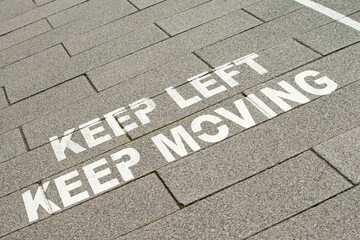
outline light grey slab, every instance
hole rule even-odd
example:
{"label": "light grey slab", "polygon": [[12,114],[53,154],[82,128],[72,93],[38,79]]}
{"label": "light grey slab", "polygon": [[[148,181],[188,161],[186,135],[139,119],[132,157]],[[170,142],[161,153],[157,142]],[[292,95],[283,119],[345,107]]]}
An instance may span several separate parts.
{"label": "light grey slab", "polygon": [[[260,23],[260,21],[249,15],[241,11],[237,11],[211,22],[210,22],[192,30],[163,42],[157,44],[128,56],[93,70],[88,73],[89,77],[98,88],[98,90],[103,90],[127,79],[135,76],[183,56],[197,49],[222,39],[230,35],[243,31]],[[227,24],[228,28],[222,28],[225,23]]]}
{"label": "light grey slab", "polygon": [[149,0],[151,1],[147,0],[131,0],[130,2],[136,6],[137,8],[142,9],[149,7],[156,4],[160,3],[165,0]]}
{"label": "light grey slab", "polygon": [[[22,192],[30,191],[34,196],[40,185],[39,184],[35,184],[27,188],[21,190],[23,191],[16,192],[7,196],[0,198],[0,226],[1,224],[0,233],[0,237],[10,233],[26,226],[29,224],[29,220],[26,211],[22,196]],[[50,214],[45,210],[40,207],[38,212],[38,216],[39,220],[49,216]]]}
{"label": "light grey slab", "polygon": [[[241,72],[233,78],[240,84],[232,88],[230,87],[214,73],[207,79],[213,79],[218,83],[211,88],[223,86],[227,90],[209,98],[204,98],[190,83],[179,86],[176,90],[186,99],[197,96],[202,100],[188,107],[181,109],[170,97],[167,93],[154,98],[157,108],[148,115],[152,122],[140,128],[129,132],[129,135],[134,138],[139,137],[149,132],[162,127],[209,106],[232,95],[240,93],[246,89],[266,81],[285,72],[316,59],[318,55],[293,40],[285,43],[257,53],[259,57],[255,60],[269,72],[261,75],[246,65],[234,66],[230,69]],[[243,56],[239,54],[234,60]],[[200,74],[199,72],[193,76]],[[186,82],[186,78],[182,81]]]}
{"label": "light grey slab", "polygon": [[100,0],[96,1],[88,1],[70,8],[48,17],[47,18],[52,26],[56,28],[76,20],[81,19],[86,20],[90,18],[95,18],[107,16],[111,17],[111,16],[115,15],[119,16],[132,13],[136,11],[137,9],[126,1],[122,0]]}
{"label": "light grey slab", "polygon": [[255,51],[257,52],[283,42],[291,38],[298,36],[303,33],[319,27],[331,21],[331,19],[308,8],[303,8],[296,11],[252,29],[243,33],[234,36],[209,46],[195,52],[200,56],[200,57],[213,66],[218,66],[234,59],[238,55],[245,55]]}
{"label": "light grey slab", "polygon": [[128,234],[119,239],[162,239],[170,236],[175,239],[243,239],[258,231],[322,201],[349,187],[351,185],[343,179],[327,164],[310,152],[306,152],[284,163],[257,175],[181,210],[156,222]]}
{"label": "light grey slab", "polygon": [[210,70],[210,68],[193,54],[190,54],[185,56],[170,62],[170,63],[163,65],[137,76],[105,90],[99,93],[104,100],[108,102],[116,102],[128,105],[142,98],[150,98],[165,92],[165,89],[170,86],[178,86],[184,83],[189,78],[203,72]]}
{"label": "light grey slab", "polygon": [[160,218],[177,210],[178,208],[175,202],[157,177],[153,174],[120,188],[112,191],[64,212],[53,216],[43,221],[16,232],[6,237],[8,239],[37,239],[41,238],[56,239],[72,238],[91,239],[113,239],[123,234]]}
{"label": "light grey slab", "polygon": [[360,82],[356,82],[328,96],[324,97],[281,115],[213,146],[188,156],[170,165],[161,168],[159,172],[172,193],[182,204],[188,204],[211,194],[238,181],[242,180],[299,153],[328,139],[351,129],[359,124],[359,108],[355,107],[359,104]]}
{"label": "light grey slab", "polygon": [[0,135],[0,163],[7,161],[7,160],[26,152],[27,151],[25,143],[19,129],[15,129]]}
{"label": "light grey slab", "polygon": [[5,35],[0,38],[0,51],[20,43],[43,33],[51,30],[52,29],[48,22],[44,19],[37,22],[35,22],[17,30]]}
{"label": "light grey slab", "polygon": [[270,21],[277,18],[290,13],[303,7],[305,7],[304,6],[292,0],[264,0],[254,4],[244,7],[244,9],[259,18],[266,22]]}
{"label": "light grey slab", "polygon": [[36,6],[33,1],[29,0],[5,0],[0,2],[0,22],[6,21],[6,20],[17,16],[18,15],[36,8]]}
{"label": "light grey slab", "polygon": [[47,114],[58,111],[67,106],[75,103],[96,93],[88,81],[83,75],[70,81],[40,93],[10,106],[4,109],[0,110],[0,117],[1,123],[0,132],[4,132],[13,128],[18,127],[26,123],[30,122]]}
{"label": "light grey slab", "polygon": [[8,103],[6,98],[5,91],[2,89],[0,92],[0,109],[6,108],[9,104]]}
{"label": "light grey slab", "polygon": [[62,1],[55,1],[50,3],[26,12],[13,18],[7,20],[0,23],[0,35],[2,35],[9,32],[46,17],[57,12],[72,6],[85,1],[86,0],[64,0]]}
{"label": "light grey slab", "polygon": [[176,35],[189,29],[193,28],[222,16],[243,8],[244,7],[255,3],[260,0],[248,0],[240,2],[235,0],[214,0],[209,2],[190,9],[182,12],[175,15],[159,21],[157,23],[159,26],[172,36]]}
{"label": "light grey slab", "polygon": [[248,239],[254,240],[267,239],[312,239],[357,239],[360,237],[360,233],[358,228],[360,221],[358,212],[360,207],[359,204],[360,190],[358,186],[333,198],[319,205],[281,223],[254,236]]}
{"label": "light grey slab", "polygon": [[325,142],[319,145],[314,147],[314,150],[352,181],[357,185],[360,181],[360,166],[359,162],[360,154],[359,150],[360,142],[360,126]]}
{"label": "light grey slab", "polygon": [[[320,53],[325,55],[343,48],[360,41],[360,31],[354,29],[339,22],[333,22],[322,27],[306,33],[296,38],[301,42]],[[360,13],[356,13],[348,17],[354,20],[360,22]]]}
{"label": "light grey slab", "polygon": [[340,13],[344,15],[348,15],[352,13],[354,13],[360,10],[360,2],[356,0],[345,0],[341,1],[331,0],[316,0],[315,2],[320,4],[324,6]]}
{"label": "light grey slab", "polygon": [[[84,33],[72,38],[70,38],[64,41],[64,45],[71,55],[75,55],[86,50],[122,36],[130,32],[161,19],[171,16],[177,13],[193,7],[207,1],[208,0],[186,0],[182,1],[174,0],[167,0],[156,5],[125,17],[109,23],[105,25]],[[145,2],[149,4],[149,1]]]}

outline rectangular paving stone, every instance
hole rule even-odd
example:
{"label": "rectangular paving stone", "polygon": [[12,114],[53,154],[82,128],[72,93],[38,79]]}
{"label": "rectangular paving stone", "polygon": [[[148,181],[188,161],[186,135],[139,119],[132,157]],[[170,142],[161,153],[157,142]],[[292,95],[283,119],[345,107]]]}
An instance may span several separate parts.
{"label": "rectangular paving stone", "polygon": [[132,230],[140,227],[175,211],[178,210],[177,205],[155,174],[152,174],[125,186],[107,193],[64,212],[55,215],[45,220],[16,232],[3,239],[36,239],[43,238],[54,239],[75,238],[98,239],[112,239]]}
{"label": "rectangular paving stone", "polygon": [[[339,22],[335,22],[331,23],[302,35],[296,38],[301,42],[320,53],[325,55],[343,48],[360,41],[360,32],[354,29]],[[354,20],[360,22],[360,13],[356,13],[348,17]]]}
{"label": "rectangular paving stone", "polygon": [[134,231],[119,239],[163,239],[169,236],[176,238],[195,239],[199,237],[206,239],[243,239],[296,213],[330,197],[351,186],[348,182],[343,179],[327,164],[310,152],[306,152],[283,163],[220,192],[140,229]]}
{"label": "rectangular paving stone", "polygon": [[4,132],[32,121],[52,112],[60,111],[61,109],[66,107],[92,95],[96,93],[88,81],[83,75],[70,81],[40,93],[10,106],[0,111],[0,120],[1,124],[0,128],[0,132]]}
{"label": "rectangular paving stone", "polygon": [[34,37],[43,33],[51,30],[52,29],[48,22],[46,20],[42,19],[42,20],[35,22],[17,30],[5,35],[0,38],[0,51],[15,45],[33,37]]}
{"label": "rectangular paving stone", "polygon": [[81,18],[85,20],[88,18],[97,18],[97,16],[102,16],[123,15],[120,13],[126,13],[130,14],[138,10],[127,1],[121,0],[98,0],[96,1],[88,1],[65,10],[55,14],[48,17],[47,18],[52,26],[56,28]]}
{"label": "rectangular paving stone", "polygon": [[333,0],[315,0],[314,2],[318,3],[324,6],[340,13],[344,15],[350,15],[348,14],[354,13],[360,10],[360,2],[356,0],[345,0],[341,1]]}
{"label": "rectangular paving stone", "polygon": [[19,129],[15,129],[0,135],[0,163],[7,161],[7,160],[26,152],[27,151],[25,143]]}
{"label": "rectangular paving stone", "polygon": [[249,6],[243,7],[245,8],[243,9],[252,14],[266,22],[270,21],[277,18],[292,12],[299,9],[303,7],[304,6],[292,0],[264,0]]}
{"label": "rectangular paving stone", "polygon": [[[0,226],[1,224],[0,233],[0,237],[10,233],[26,226],[29,224],[28,216],[27,215],[22,196],[22,193],[30,190],[33,195],[34,195],[40,186],[39,184],[34,184],[29,187],[24,189],[20,192],[16,192],[7,196],[0,198]],[[51,215],[45,210],[40,207],[38,213],[39,219],[43,219]]]}
{"label": "rectangular paving stone", "polygon": [[31,10],[36,8],[37,7],[32,0],[5,0],[0,2],[0,22],[1,22],[14,17],[23,13]]}
{"label": "rectangular paving stone", "polygon": [[352,189],[340,194],[333,198],[319,205],[285,221],[250,238],[248,240],[273,239],[320,239],[356,239],[360,238],[358,228],[360,221],[358,212],[360,207],[359,204],[360,190],[358,186]]}
{"label": "rectangular paving stone", "polygon": [[196,51],[199,56],[212,66],[219,66],[228,62],[240,55],[245,55],[263,50],[306,32],[319,27],[331,21],[331,19],[308,8],[303,8],[272,21],[268,22],[248,31],[234,36],[209,46]]}
{"label": "rectangular paving stone", "polygon": [[0,35],[1,35],[19,28],[41,19],[62,10],[77,4],[86,1],[84,0],[64,0],[62,1],[55,1],[50,3],[26,12],[13,18],[7,20],[0,23]]}
{"label": "rectangular paving stone", "polygon": [[[88,75],[98,90],[103,90],[130,78],[140,74],[190,53],[197,49],[210,44],[211,43],[216,42],[230,35],[243,31],[260,23],[260,21],[242,11],[237,11],[223,17],[194,29],[178,36],[169,39],[126,57],[120,59],[88,72]],[[223,28],[224,23],[228,24],[228,28]]]}
{"label": "rectangular paving stone", "polygon": [[[71,55],[75,55],[91,48],[122,36],[137,29],[161,19],[171,16],[177,13],[193,7],[207,1],[208,0],[186,0],[182,1],[174,0],[167,0],[156,5],[125,17],[109,23],[105,25],[84,33],[72,38],[70,38],[64,41],[64,45]],[[146,1],[147,4],[150,1]]]}
{"label": "rectangular paving stone", "polygon": [[[203,109],[217,102],[235,94],[238,94],[246,89],[266,81],[272,78],[311,61],[317,58],[319,55],[306,48],[300,44],[294,41],[290,41],[285,43],[257,53],[259,57],[255,60],[269,72],[267,74],[261,75],[246,65],[235,66],[231,69],[241,72],[233,78],[240,84],[232,88],[230,87],[222,80],[213,73],[210,76],[218,83],[214,86],[224,86],[227,90],[215,96],[206,99],[190,84],[185,84],[178,87],[176,89],[186,100],[195,96],[199,96],[202,100],[199,102],[181,110],[175,102],[167,93],[158,96],[153,99],[157,105],[156,109],[148,115],[152,122],[145,126],[134,130],[128,133],[132,138],[136,138],[156,129],[164,126],[180,119],[195,112]],[[245,55],[238,55],[234,60],[242,57]],[[183,82],[187,82],[187,78],[183,78]],[[202,72],[198,72],[195,76]]]}
{"label": "rectangular paving stone", "polygon": [[260,0],[248,0],[240,2],[235,0],[214,0],[207,3],[198,6],[177,14],[168,18],[158,21],[157,24],[168,33],[172,36],[176,35],[189,29],[193,28],[222,16],[240,9],[244,7],[255,3]]}
{"label": "rectangular paving stone", "polygon": [[[211,147],[190,155],[170,165],[161,168],[159,172],[165,183],[180,203],[188,204],[193,202],[261,171],[324,141],[353,128],[359,124],[359,118],[360,110],[355,108],[359,103],[360,82],[359,81],[336,92],[281,115],[271,120],[261,124]],[[202,169],[201,173],[197,169]]]}
{"label": "rectangular paving stone", "polygon": [[318,145],[314,147],[314,150],[330,163],[332,165],[357,185],[360,181],[360,166],[359,162],[360,154],[359,150],[360,142],[360,126],[349,131]]}
{"label": "rectangular paving stone", "polygon": [[170,62],[170,63],[163,65],[121,83],[105,90],[99,93],[102,98],[106,101],[115,103],[116,102],[128,105],[140,99],[153,97],[164,92],[167,87],[172,86],[177,86],[182,84],[189,78],[203,72],[210,70],[210,68],[202,61],[193,54],[190,54],[185,56]]}
{"label": "rectangular paving stone", "polygon": [[156,4],[161,2],[165,0],[149,0],[151,1],[147,0],[131,0],[129,1],[137,7],[137,8],[142,9],[143,9]]}

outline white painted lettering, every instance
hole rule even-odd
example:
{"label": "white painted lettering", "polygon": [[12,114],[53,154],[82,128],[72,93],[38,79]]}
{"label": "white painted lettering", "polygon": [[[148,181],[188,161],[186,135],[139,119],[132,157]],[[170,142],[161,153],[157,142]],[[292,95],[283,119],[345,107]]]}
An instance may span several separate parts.
{"label": "white painted lettering", "polygon": [[83,135],[86,142],[89,148],[91,148],[107,141],[111,139],[111,136],[108,134],[105,135],[97,138],[95,139],[94,135],[104,131],[105,130],[103,126],[98,127],[91,130],[90,131],[90,127],[92,127],[96,125],[101,123],[100,119],[98,118],[97,118],[79,126],[80,130]]}
{"label": "white painted lettering", "polygon": [[227,89],[223,86],[222,85],[212,89],[208,89],[208,87],[213,85],[217,83],[217,81],[213,79],[207,80],[209,81],[202,82],[200,81],[211,76],[210,74],[206,74],[198,77],[198,76],[188,79],[188,81],[192,84],[194,88],[198,91],[206,98],[208,98],[222,92],[226,91]]}
{"label": "white painted lettering", "polygon": [[326,85],[322,88],[316,88],[308,84],[305,79],[307,77],[315,77],[320,73],[318,72],[310,70],[309,70],[300,73],[295,76],[295,81],[299,87],[300,87],[305,91],[312,94],[317,95],[327,95],[336,90],[338,85],[338,84],[329,78],[325,76],[314,80],[315,83],[320,86],[321,85]]}
{"label": "white painted lettering", "polygon": [[225,70],[226,70],[233,67],[233,64],[229,63],[215,69],[215,74],[216,74],[226,83],[231,87],[234,87],[240,84],[235,80],[233,78],[231,78],[240,73],[240,72],[236,70],[229,72],[225,72]]}
{"label": "white painted lettering", "polygon": [[248,128],[255,125],[255,122],[252,117],[242,99],[240,99],[234,102],[234,103],[238,110],[242,118],[227,110],[222,107],[214,110],[216,113],[224,117],[241,126],[245,128]]}
{"label": "white painted lettering", "polygon": [[262,75],[268,72],[266,69],[256,62],[253,60],[258,57],[258,55],[254,53],[251,54],[236,60],[233,62],[237,65],[240,65],[244,63],[251,67],[251,68],[257,72],[261,75]]}
{"label": "white painted lettering", "polygon": [[178,105],[181,109],[185,108],[194,104],[200,101],[201,101],[201,98],[199,96],[195,96],[187,100],[182,97],[174,88],[175,87],[170,87],[166,89],[166,90],[169,95]]}
{"label": "white painted lettering", "polygon": [[126,182],[133,179],[134,177],[130,169],[130,168],[138,163],[140,159],[140,155],[139,155],[138,151],[133,148],[127,148],[122,150],[111,155],[111,157],[113,161],[117,161],[126,156],[130,157],[130,160],[126,161],[123,161],[117,164],[116,165],[116,166],[124,181]]}
{"label": "white painted lettering", "polygon": [[146,108],[142,109],[136,111],[135,114],[143,125],[151,122],[147,115],[148,113],[153,111],[154,110],[156,106],[155,102],[151,99],[143,98],[145,99],[141,99],[131,104],[130,105],[131,109],[136,109],[140,106],[142,105],[146,105]]}
{"label": "white painted lettering", "polygon": [[[206,142],[213,143],[215,143],[223,140],[227,137],[229,133],[229,129],[226,125],[222,125],[217,128],[218,129],[218,133],[214,135],[212,135],[205,133],[198,136],[198,138]],[[211,115],[201,115],[193,120],[191,126],[193,132],[196,133],[201,131],[202,129],[201,124],[204,122],[211,122],[209,123],[217,124],[221,122],[222,120],[218,117]]]}

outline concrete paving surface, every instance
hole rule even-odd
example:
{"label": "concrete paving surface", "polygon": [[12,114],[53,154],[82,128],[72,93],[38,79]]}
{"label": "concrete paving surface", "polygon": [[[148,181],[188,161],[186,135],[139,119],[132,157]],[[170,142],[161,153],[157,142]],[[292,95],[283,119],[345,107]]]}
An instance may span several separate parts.
{"label": "concrete paving surface", "polygon": [[28,0],[0,0],[0,239],[265,239],[333,239],[360,240],[360,0]]}

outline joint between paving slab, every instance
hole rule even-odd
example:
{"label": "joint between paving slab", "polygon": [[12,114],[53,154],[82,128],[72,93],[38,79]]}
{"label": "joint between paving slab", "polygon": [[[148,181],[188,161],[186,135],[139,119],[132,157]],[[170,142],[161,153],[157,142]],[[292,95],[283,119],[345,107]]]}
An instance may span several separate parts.
{"label": "joint between paving slab", "polygon": [[174,200],[179,208],[179,209],[183,209],[185,206],[185,205],[180,203],[173,194],[168,187],[157,171],[155,170],[154,172],[155,174],[161,182],[165,188]]}
{"label": "joint between paving slab", "polygon": [[64,45],[62,41],[60,44],[68,55],[69,55],[70,59],[72,57],[68,50],[67,49]]}
{"label": "joint between paving slab", "polygon": [[85,74],[82,75],[86,78],[90,85],[96,93],[100,93],[99,92],[96,87],[88,76],[86,72]]}
{"label": "joint between paving slab", "polygon": [[255,15],[247,10],[243,9],[240,9],[249,15],[255,18],[264,23],[267,22],[265,21],[259,17]]}
{"label": "joint between paving slab", "polygon": [[341,176],[347,181],[354,186],[357,185],[353,182],[339,170],[329,162],[321,155],[316,151],[315,151],[312,147],[310,151],[314,153],[317,157],[321,159],[328,165],[333,169]]}
{"label": "joint between paving slab", "polygon": [[300,41],[299,39],[293,38],[293,40],[309,49],[318,54],[322,56],[326,56],[325,55],[319,52],[313,48],[306,44]]}
{"label": "joint between paving slab", "polygon": [[43,18],[45,19],[52,29],[55,29],[50,22],[47,17]]}
{"label": "joint between paving slab", "polygon": [[276,223],[264,228],[261,230],[253,234],[243,239],[246,240],[255,236],[261,233],[286,221],[301,214],[318,206],[326,202],[327,201],[332,199],[356,187],[357,186],[351,186],[351,187],[341,191],[334,195],[315,204],[314,205],[300,211],[288,217],[287,217]]}
{"label": "joint between paving slab", "polygon": [[155,22],[154,21],[154,25],[160,29],[162,31],[170,38],[172,37],[168,32]]}
{"label": "joint between paving slab", "polygon": [[206,61],[195,52],[192,52],[193,56],[194,55],[209,67],[213,70],[214,68],[211,64]]}
{"label": "joint between paving slab", "polygon": [[19,127],[20,133],[21,135],[25,145],[27,152],[31,151],[30,147],[26,139],[22,126]]}
{"label": "joint between paving slab", "polygon": [[11,105],[11,103],[9,99],[8,95],[5,89],[5,86],[2,87],[5,97],[5,98],[9,106]]}
{"label": "joint between paving slab", "polygon": [[139,11],[142,9],[139,8],[135,5],[129,0],[127,0],[127,2]]}

